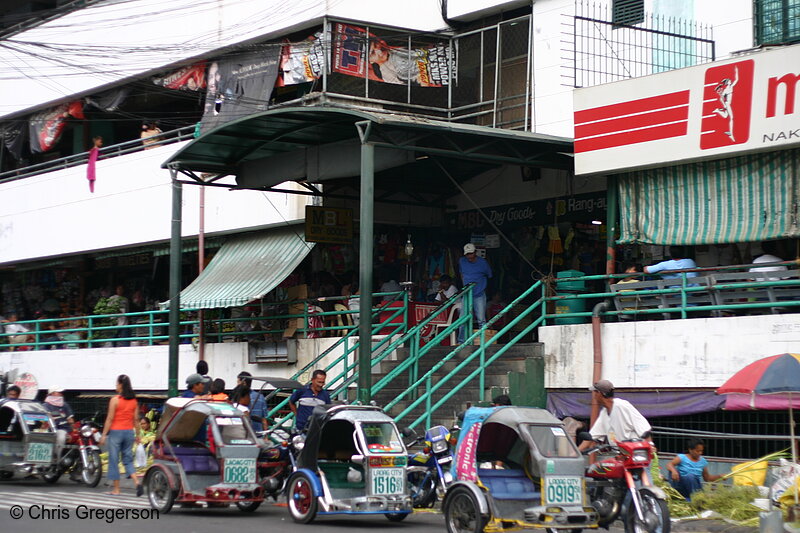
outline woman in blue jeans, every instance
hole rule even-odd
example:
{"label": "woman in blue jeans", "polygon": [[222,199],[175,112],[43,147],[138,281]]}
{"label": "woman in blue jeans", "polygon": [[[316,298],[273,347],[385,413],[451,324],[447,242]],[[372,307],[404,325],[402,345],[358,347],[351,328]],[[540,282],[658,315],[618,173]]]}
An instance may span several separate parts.
{"label": "woman in blue jeans", "polygon": [[108,442],[109,458],[108,467],[108,479],[113,482],[113,489],[107,494],[120,495],[120,489],[119,455],[121,451],[123,464],[127,475],[133,479],[136,486],[136,495],[140,497],[143,493],[143,487],[133,465],[132,450],[134,442],[138,444],[140,440],[140,428],[137,422],[138,403],[129,378],[126,374],[117,377],[116,390],[118,395],[111,398],[100,444],[102,445]]}

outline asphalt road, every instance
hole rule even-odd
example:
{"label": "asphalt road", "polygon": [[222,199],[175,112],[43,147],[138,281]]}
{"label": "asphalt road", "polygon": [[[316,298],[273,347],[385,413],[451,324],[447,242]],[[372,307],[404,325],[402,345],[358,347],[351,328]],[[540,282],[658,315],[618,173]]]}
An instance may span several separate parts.
{"label": "asphalt road", "polygon": [[110,489],[102,483],[96,488],[92,489],[64,478],[54,485],[48,485],[41,480],[33,478],[0,481],[0,531],[17,533],[44,532],[73,533],[118,531],[196,533],[234,531],[241,533],[310,533],[336,533],[367,532],[379,529],[389,529],[397,533],[408,531],[424,533],[446,533],[442,516],[437,512],[417,512],[401,523],[393,523],[381,516],[356,518],[341,516],[320,517],[311,525],[296,524],[290,517],[285,506],[266,501],[255,513],[244,513],[233,507],[226,509],[209,509],[205,508],[183,509],[176,506],[169,513],[159,515],[151,510],[145,497],[136,498],[131,481],[123,481],[123,496],[112,496],[104,493]]}
{"label": "asphalt road", "polygon": [[[138,533],[197,533],[235,531],[239,533],[365,533],[380,529],[387,529],[394,533],[446,533],[443,517],[438,511],[417,511],[401,523],[391,523],[382,516],[364,517],[328,516],[319,518],[311,525],[297,524],[291,519],[285,506],[268,501],[253,513],[244,513],[233,507],[226,509],[193,508],[189,509],[175,507],[169,513],[159,515],[151,510],[145,497],[136,498],[131,480],[123,480],[123,493],[120,497],[104,494],[110,489],[102,483],[95,489],[64,479],[53,485],[48,485],[39,478],[0,481],[0,532],[19,533],[72,533],[134,531]],[[672,533],[757,533],[757,528],[739,528],[721,521],[705,520],[686,523],[672,523]],[[618,521],[609,531],[597,530],[602,533],[624,533]]]}

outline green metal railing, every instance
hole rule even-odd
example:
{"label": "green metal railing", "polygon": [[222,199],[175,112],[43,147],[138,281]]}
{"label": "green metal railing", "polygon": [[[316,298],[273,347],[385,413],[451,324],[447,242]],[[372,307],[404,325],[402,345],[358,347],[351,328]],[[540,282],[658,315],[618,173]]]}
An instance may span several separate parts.
{"label": "green metal railing", "polygon": [[[419,347],[420,332],[442,313],[449,312],[452,306],[462,303],[462,316],[455,320],[440,332],[433,336],[428,343],[429,348],[436,345],[462,325],[471,324],[472,318],[472,285],[468,285],[460,292],[450,298],[420,322],[411,328],[407,328],[408,299],[403,300],[403,309],[399,309],[378,324],[373,326],[372,337],[382,331],[383,338],[371,347],[371,359],[370,370],[383,361],[396,349],[409,342]],[[348,388],[358,380],[357,358],[354,353],[359,349],[358,330],[354,329],[295,373],[291,378],[298,379],[319,366],[324,359],[342,346],[343,351],[340,355],[323,367],[326,372],[340,364],[344,364],[342,371],[334,376],[329,376],[326,385],[333,397],[346,393]],[[392,320],[402,311],[405,317],[403,328],[397,327],[387,333],[386,326],[394,326]],[[288,398],[280,402],[267,413],[267,418],[273,417],[284,409],[288,403]],[[372,387],[373,395],[386,385],[380,382]],[[282,419],[282,424],[292,418],[291,414]],[[383,310],[379,309],[373,315],[373,320]],[[354,355],[352,363],[350,361],[350,354]],[[356,338],[353,344],[348,343]]]}

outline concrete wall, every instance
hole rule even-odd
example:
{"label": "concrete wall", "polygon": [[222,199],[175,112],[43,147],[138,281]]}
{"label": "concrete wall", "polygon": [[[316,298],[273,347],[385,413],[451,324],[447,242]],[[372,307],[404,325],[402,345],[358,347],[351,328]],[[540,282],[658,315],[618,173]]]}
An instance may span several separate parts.
{"label": "concrete wall", "polygon": [[[99,161],[96,168],[95,193],[89,192],[85,165],[78,166],[0,185],[0,264],[17,261],[169,240],[171,225],[171,188],[169,171],[160,168],[161,164],[187,143],[176,143],[165,146]],[[209,234],[286,223],[283,221],[303,219],[305,206],[312,199],[306,196],[250,191],[229,191],[223,188],[207,187],[205,199],[205,232]],[[200,186],[183,186],[183,236],[198,235]],[[292,182],[284,187],[301,188]]]}
{"label": "concrete wall", "polygon": [[[743,317],[631,322],[627,323],[606,323],[602,325],[602,344],[604,364],[602,378],[609,379],[618,387],[652,388],[657,387],[687,388],[691,387],[716,388],[741,368],[756,360],[770,355],[800,351],[800,314],[786,314]],[[592,381],[592,366],[593,350],[591,324],[548,326],[539,329],[539,340],[544,343],[545,359],[545,387],[550,388],[586,388]]]}
{"label": "concrete wall", "polygon": [[[20,372],[30,372],[38,379],[40,390],[57,386],[72,390],[88,391],[113,389],[116,377],[120,374],[130,375],[134,389],[145,390],[166,391],[168,387],[168,345],[111,348],[74,349],[15,352],[0,352],[0,374],[16,369]],[[256,376],[268,376],[289,378],[336,342],[338,338],[289,340],[297,343],[297,363],[274,362],[253,364],[249,363],[248,343],[219,343],[206,345],[206,359],[211,377],[224,379],[229,390],[236,385],[236,376],[242,371],[247,371]],[[181,344],[179,354],[178,385],[179,391],[185,387],[185,377],[194,372],[198,357],[197,350],[190,344]],[[314,368],[324,368],[343,353],[341,346],[320,362]],[[341,372],[344,368],[341,363],[328,370],[329,380]],[[311,371],[297,378],[302,382],[310,381]],[[357,354],[350,354],[351,363],[357,358]]]}

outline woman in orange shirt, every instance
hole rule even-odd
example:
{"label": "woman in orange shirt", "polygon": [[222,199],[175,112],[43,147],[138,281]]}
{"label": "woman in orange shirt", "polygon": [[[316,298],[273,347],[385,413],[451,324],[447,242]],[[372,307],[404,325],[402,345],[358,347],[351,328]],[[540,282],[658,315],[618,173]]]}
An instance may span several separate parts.
{"label": "woman in orange shirt", "polygon": [[137,422],[138,403],[129,378],[126,374],[117,377],[116,390],[118,395],[112,398],[109,403],[108,413],[104,425],[100,446],[108,442],[109,457],[108,468],[108,479],[113,481],[113,489],[107,494],[120,495],[120,486],[119,457],[121,451],[123,464],[127,475],[132,478],[136,486],[136,495],[140,497],[143,493],[143,487],[133,465],[132,450],[134,442],[138,444],[140,440],[140,428]]}

